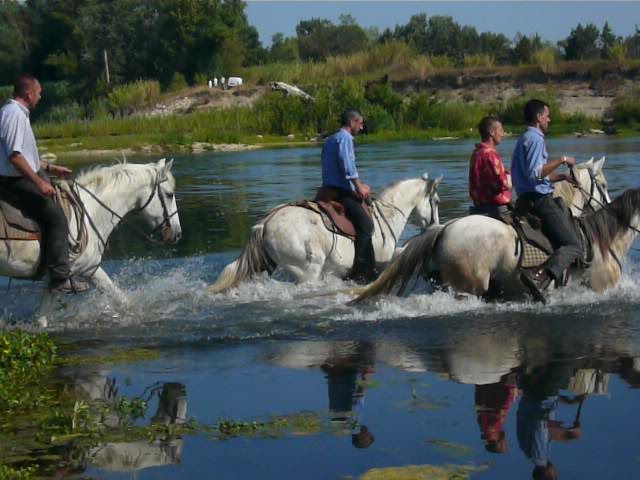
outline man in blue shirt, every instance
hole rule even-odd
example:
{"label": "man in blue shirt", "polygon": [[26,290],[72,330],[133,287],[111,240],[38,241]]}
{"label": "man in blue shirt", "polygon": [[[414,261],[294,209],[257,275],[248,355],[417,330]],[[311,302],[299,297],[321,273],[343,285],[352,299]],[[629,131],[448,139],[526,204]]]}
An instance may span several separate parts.
{"label": "man in blue shirt", "polygon": [[359,282],[367,282],[375,278],[375,258],[372,244],[373,222],[371,218],[362,207],[362,199],[367,199],[371,194],[371,188],[361,181],[356,166],[356,161],[354,147],[354,138],[364,127],[364,118],[358,110],[347,110],[341,116],[341,128],[327,139],[323,145],[321,157],[322,161],[322,186],[331,190],[336,200],[344,206],[346,215],[353,222],[356,232],[354,263],[350,277]]}
{"label": "man in blue shirt", "polygon": [[517,207],[526,204],[530,206],[527,210],[542,219],[542,231],[548,237],[555,249],[554,253],[541,268],[523,272],[521,278],[536,299],[544,303],[546,299],[543,292],[552,281],[560,279],[565,271],[582,253],[580,242],[563,207],[553,197],[554,183],[563,180],[572,181],[569,172],[555,172],[562,165],[574,166],[576,162],[575,157],[563,156],[557,159],[549,159],[546,148],[544,135],[551,121],[549,107],[545,102],[533,99],[524,106],[524,116],[528,127],[518,140],[512,158],[512,181],[518,196]]}

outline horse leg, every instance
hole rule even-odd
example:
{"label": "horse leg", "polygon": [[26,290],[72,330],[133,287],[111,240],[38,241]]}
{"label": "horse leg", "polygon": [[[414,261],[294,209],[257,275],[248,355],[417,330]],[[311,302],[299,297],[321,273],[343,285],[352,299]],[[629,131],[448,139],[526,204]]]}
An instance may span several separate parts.
{"label": "horse leg", "polygon": [[122,306],[128,306],[128,297],[111,279],[101,267],[98,267],[89,280],[95,287],[111,296]]}
{"label": "horse leg", "polygon": [[47,328],[48,324],[48,319],[53,310],[54,305],[57,298],[59,294],[55,293],[51,291],[45,287],[43,293],[41,301],[40,306],[36,315],[36,323],[42,328]]}

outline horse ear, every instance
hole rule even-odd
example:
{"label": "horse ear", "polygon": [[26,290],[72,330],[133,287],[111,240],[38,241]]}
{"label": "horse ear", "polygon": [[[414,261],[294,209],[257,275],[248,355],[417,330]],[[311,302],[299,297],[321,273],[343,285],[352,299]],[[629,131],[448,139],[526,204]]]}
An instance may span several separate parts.
{"label": "horse ear", "polygon": [[166,161],[165,168],[164,166],[166,172],[167,172],[171,171],[173,163],[174,163],[174,159],[170,159],[167,163]]}
{"label": "horse ear", "polygon": [[593,162],[594,158],[592,156],[588,161],[581,164],[579,164],[579,168],[584,169],[588,169],[593,171]]}
{"label": "horse ear", "polygon": [[430,193],[435,193],[439,184],[442,180],[443,179],[443,175],[441,175],[439,176],[433,180],[430,190]]}
{"label": "horse ear", "polygon": [[593,172],[594,170],[594,174],[598,174],[602,169],[604,165],[606,158],[603,156],[601,159],[595,162]]}
{"label": "horse ear", "polygon": [[164,169],[166,161],[166,158],[163,158],[159,160],[156,165],[158,170],[160,171],[160,170]]}

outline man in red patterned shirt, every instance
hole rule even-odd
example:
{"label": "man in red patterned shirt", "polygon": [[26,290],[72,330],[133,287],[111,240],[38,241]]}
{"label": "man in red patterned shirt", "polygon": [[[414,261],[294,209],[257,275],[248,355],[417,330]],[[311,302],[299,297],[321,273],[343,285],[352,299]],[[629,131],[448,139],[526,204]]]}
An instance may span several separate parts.
{"label": "man in red patterned shirt", "polygon": [[491,216],[499,216],[507,212],[507,208],[512,199],[511,184],[511,178],[509,173],[505,168],[501,158],[496,148],[504,136],[503,126],[497,117],[488,116],[482,119],[478,127],[482,142],[476,145],[470,161],[469,178],[469,193],[474,205],[469,212],[473,214],[487,214]]}

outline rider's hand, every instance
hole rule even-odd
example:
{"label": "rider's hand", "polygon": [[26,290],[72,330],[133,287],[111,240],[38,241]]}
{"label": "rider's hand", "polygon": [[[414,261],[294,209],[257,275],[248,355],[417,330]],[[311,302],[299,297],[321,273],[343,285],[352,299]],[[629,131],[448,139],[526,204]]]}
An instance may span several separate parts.
{"label": "rider's hand", "polygon": [[562,159],[563,163],[569,167],[570,168],[574,167],[576,165],[576,161],[575,157],[569,156],[563,156]]}
{"label": "rider's hand", "polygon": [[580,186],[580,185],[576,178],[569,172],[562,172],[561,174],[564,180],[565,180],[574,186]]}
{"label": "rider's hand", "polygon": [[60,176],[65,177],[72,173],[71,169],[67,167],[53,164],[49,164],[48,171],[56,175]]}
{"label": "rider's hand", "polygon": [[50,183],[47,182],[41,179],[40,180],[37,184],[37,186],[41,193],[48,197],[53,197],[55,194],[55,190]]}
{"label": "rider's hand", "polygon": [[361,182],[358,186],[358,192],[362,198],[368,198],[371,194],[371,188],[367,185]]}

